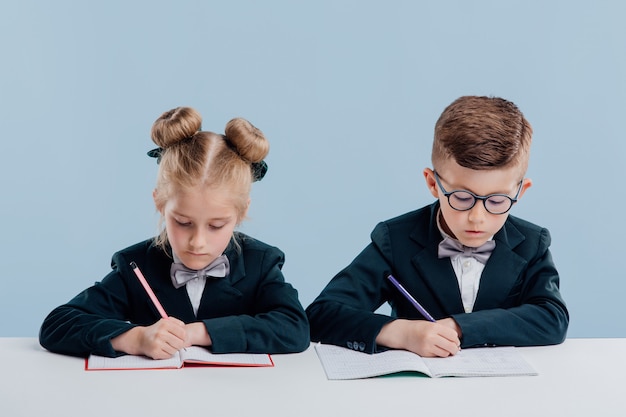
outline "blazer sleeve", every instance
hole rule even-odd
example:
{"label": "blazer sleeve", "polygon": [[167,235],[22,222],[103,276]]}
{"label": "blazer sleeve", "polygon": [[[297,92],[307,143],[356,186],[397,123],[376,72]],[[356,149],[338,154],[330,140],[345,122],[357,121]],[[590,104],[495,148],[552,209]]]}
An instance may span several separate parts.
{"label": "blazer sleeve", "polygon": [[561,343],[565,338],[569,321],[568,311],[559,291],[559,276],[549,250],[551,238],[547,229],[541,229],[534,251],[529,257],[528,264],[515,286],[502,305],[496,308],[483,309],[467,314],[456,314],[452,316],[462,330],[462,347],[498,345],[528,346],[537,345],[548,345]]}
{"label": "blazer sleeve", "polygon": [[241,314],[230,314],[203,320],[212,341],[212,351],[216,353],[241,352],[258,353],[289,353],[305,351],[310,345],[308,320],[298,297],[297,290],[285,281],[282,271],[285,256],[278,248],[270,247],[264,250],[246,250],[245,259],[246,276],[234,286],[244,295],[248,293],[249,305],[246,312]]}
{"label": "blazer sleeve", "polygon": [[102,281],[83,291],[67,303],[56,308],[46,317],[41,327],[39,335],[40,344],[45,348],[53,352],[76,356],[86,357],[91,354],[113,357],[122,355],[121,351],[116,353],[109,340],[135,327],[126,320],[128,308],[128,290],[118,269],[115,265],[114,268]]}
{"label": "blazer sleeve", "polygon": [[[306,311],[310,322],[312,340],[344,347],[373,354],[378,348],[375,340],[382,327],[387,323],[393,321],[392,317],[376,313],[376,310],[387,300],[387,288],[384,282],[384,272],[392,270],[387,259],[376,245],[370,243],[347,267],[336,275],[327,285]],[[380,224],[377,230],[381,229]]]}

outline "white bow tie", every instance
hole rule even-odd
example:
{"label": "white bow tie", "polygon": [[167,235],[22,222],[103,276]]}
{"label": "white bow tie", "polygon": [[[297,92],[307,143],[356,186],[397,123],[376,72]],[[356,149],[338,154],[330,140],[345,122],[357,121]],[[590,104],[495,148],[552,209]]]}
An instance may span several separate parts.
{"label": "white bow tie", "polygon": [[221,278],[227,276],[230,271],[229,261],[226,255],[221,255],[203,269],[197,270],[188,269],[183,263],[174,263],[171,265],[170,272],[172,282],[175,288],[179,288],[185,285],[189,281],[201,277],[210,277]]}

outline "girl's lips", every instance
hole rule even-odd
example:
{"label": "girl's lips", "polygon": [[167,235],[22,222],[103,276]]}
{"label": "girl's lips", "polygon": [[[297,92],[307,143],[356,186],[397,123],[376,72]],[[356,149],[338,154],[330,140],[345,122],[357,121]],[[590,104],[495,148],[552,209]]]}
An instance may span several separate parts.
{"label": "girl's lips", "polygon": [[188,255],[195,257],[206,256],[206,254],[198,253],[188,252],[187,251]]}

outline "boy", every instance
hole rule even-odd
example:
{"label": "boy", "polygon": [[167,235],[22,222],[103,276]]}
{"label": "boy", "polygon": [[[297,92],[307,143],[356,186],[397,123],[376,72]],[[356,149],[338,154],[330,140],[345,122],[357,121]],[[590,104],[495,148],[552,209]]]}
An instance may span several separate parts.
{"label": "boy", "polygon": [[[549,252],[550,236],[548,230],[509,215],[509,210],[533,183],[524,176],[528,166],[532,128],[515,104],[500,98],[467,96],[459,98],[446,108],[436,123],[432,153],[433,168],[423,171],[428,189],[437,200],[433,204],[378,224],[371,234],[371,243],[343,270],[336,275],[307,310],[313,340],[371,353],[387,348],[410,350],[422,356],[450,356],[465,347],[507,345],[521,346],[559,344],[564,340],[569,320],[568,312],[559,291],[559,277]],[[435,319],[429,322],[388,279],[390,273]],[[392,317],[374,313],[386,301],[392,306]]]}

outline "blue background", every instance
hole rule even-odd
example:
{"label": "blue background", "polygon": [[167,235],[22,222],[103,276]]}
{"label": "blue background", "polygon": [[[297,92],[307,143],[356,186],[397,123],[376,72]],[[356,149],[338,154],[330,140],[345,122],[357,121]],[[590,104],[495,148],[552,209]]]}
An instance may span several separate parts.
{"label": "blue background", "polygon": [[155,234],[158,220],[151,197],[158,165],[144,153],[154,147],[148,135],[152,122],[164,111],[180,105],[195,106],[204,117],[203,128],[221,133],[228,119],[243,115],[264,131],[271,144],[268,177],[254,186],[250,216],[241,229],[286,251],[285,277],[299,289],[302,303],[307,306],[330,279],[366,245],[375,223],[432,202],[420,172],[429,165],[433,126],[443,108],[461,94],[498,95],[516,102],[536,130],[528,175],[535,183],[512,213],[549,228],[553,236],[552,252],[561,274],[561,287],[571,312],[570,337],[626,337],[622,300],[626,287],[623,264],[625,151],[623,136],[626,111],[626,8],[621,1],[280,1],[21,1],[3,2],[0,8],[0,107],[2,214],[0,316],[0,336],[35,336],[46,313],[107,274],[112,252]]}

